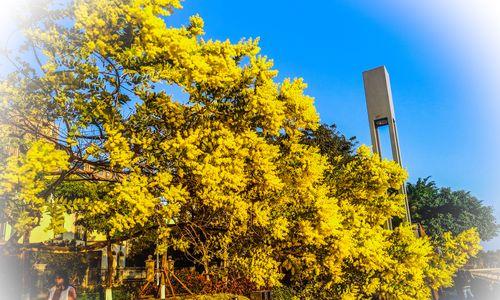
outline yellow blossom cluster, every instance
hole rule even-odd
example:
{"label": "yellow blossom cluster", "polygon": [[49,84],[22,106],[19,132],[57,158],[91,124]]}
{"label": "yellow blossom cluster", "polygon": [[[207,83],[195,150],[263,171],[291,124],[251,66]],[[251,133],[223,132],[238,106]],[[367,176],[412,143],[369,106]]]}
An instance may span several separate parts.
{"label": "yellow blossom cluster", "polygon": [[[63,173],[68,167],[68,155],[62,150],[55,149],[54,144],[41,140],[37,140],[29,143],[28,148],[25,152],[15,153],[7,158],[4,166],[0,172],[0,194],[6,201],[3,208],[10,225],[16,230],[24,234],[38,225],[42,216],[42,212],[49,206],[48,195],[42,195],[44,191],[54,183]],[[36,213],[29,213],[32,209]]]}

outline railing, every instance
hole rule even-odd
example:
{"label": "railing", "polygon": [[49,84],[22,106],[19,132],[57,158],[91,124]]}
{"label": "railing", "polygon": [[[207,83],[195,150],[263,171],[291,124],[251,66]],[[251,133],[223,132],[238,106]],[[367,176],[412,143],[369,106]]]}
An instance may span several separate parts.
{"label": "railing", "polygon": [[[113,273],[118,282],[127,281],[140,281],[146,279],[146,269],[139,267],[128,267],[124,268],[113,269]],[[92,272],[97,275],[98,274],[101,278],[102,282],[106,281],[108,269],[93,269]]]}

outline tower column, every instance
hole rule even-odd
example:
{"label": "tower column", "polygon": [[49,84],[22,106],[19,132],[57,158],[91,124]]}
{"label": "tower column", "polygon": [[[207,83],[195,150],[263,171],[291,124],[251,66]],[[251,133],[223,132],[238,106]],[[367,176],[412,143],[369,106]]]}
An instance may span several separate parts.
{"label": "tower column", "polygon": [[[388,126],[391,146],[392,159],[402,166],[402,162],[400,150],[393,104],[389,75],[384,65],[374,69],[363,72],[363,78],[369,123],[373,152],[381,156],[382,152],[379,133],[379,127]],[[406,212],[405,221],[412,223],[406,193],[405,184],[401,188],[401,193],[405,195],[405,203]],[[392,229],[392,223],[389,219],[387,227]]]}

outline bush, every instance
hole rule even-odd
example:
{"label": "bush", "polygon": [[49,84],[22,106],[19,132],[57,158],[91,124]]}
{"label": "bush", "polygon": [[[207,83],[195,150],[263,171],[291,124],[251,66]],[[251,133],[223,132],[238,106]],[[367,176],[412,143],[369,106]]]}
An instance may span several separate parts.
{"label": "bush", "polygon": [[249,300],[248,298],[240,295],[229,294],[221,293],[222,294],[204,295],[199,295],[187,296],[171,298],[171,299],[180,300]]}
{"label": "bush", "polygon": [[283,287],[279,287],[275,288],[272,289],[272,299],[275,300],[289,300],[298,299],[298,297],[294,296],[294,290],[288,287],[284,286]]}
{"label": "bush", "polygon": [[[228,276],[224,281],[222,278],[215,276],[207,276],[199,273],[191,269],[183,269],[175,273],[178,278],[189,288],[192,293],[206,295],[226,293],[238,295],[247,295],[252,291],[256,290],[256,286],[246,278]],[[172,279],[172,283],[175,293],[183,294],[187,292],[180,283]]]}

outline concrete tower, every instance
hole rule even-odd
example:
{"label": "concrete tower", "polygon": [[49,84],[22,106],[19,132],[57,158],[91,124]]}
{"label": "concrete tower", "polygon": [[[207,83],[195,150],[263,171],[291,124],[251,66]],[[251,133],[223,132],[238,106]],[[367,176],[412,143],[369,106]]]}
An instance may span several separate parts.
{"label": "concrete tower", "polygon": [[[363,78],[368,115],[372,144],[374,153],[381,155],[382,153],[379,131],[380,127],[388,126],[391,145],[392,157],[398,164],[402,165],[395,117],[389,75],[384,65],[374,69],[363,72]],[[408,202],[404,185],[403,184],[401,191],[405,196],[405,200],[406,214],[405,221],[411,222]],[[392,228],[392,221],[388,220],[387,228]]]}

